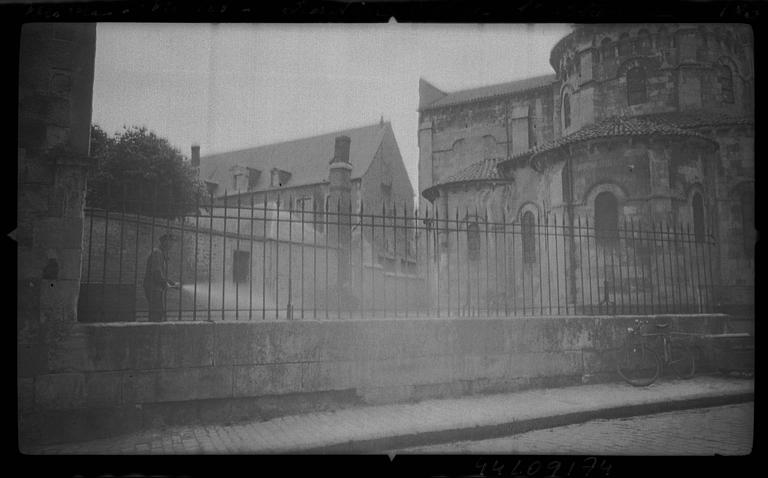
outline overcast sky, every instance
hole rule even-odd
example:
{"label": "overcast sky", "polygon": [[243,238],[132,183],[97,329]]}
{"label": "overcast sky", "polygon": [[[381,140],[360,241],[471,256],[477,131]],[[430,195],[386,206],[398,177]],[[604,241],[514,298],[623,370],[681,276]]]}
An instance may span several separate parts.
{"label": "overcast sky", "polygon": [[315,135],[378,122],[381,116],[391,122],[415,191],[417,187],[418,152],[417,135],[418,84],[420,76],[446,92],[515,80],[553,72],[549,63],[550,48],[572,28],[563,24],[514,25],[336,24],[293,25],[267,24],[131,24],[107,23],[98,25],[92,120],[111,134],[126,125],[143,125],[165,137],[188,157],[191,143],[199,143],[203,155]]}

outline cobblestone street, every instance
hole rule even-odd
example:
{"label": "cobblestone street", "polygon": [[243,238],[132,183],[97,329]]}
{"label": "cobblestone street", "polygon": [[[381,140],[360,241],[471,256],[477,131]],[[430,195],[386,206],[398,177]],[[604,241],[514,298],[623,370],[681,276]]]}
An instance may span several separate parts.
{"label": "cobblestone street", "polygon": [[395,453],[447,454],[487,453],[502,454],[586,454],[615,455],[746,455],[752,450],[754,402],[744,404],[671,412],[623,419],[597,420],[580,424],[535,431],[508,437],[469,442],[456,442],[448,444],[399,450]]}

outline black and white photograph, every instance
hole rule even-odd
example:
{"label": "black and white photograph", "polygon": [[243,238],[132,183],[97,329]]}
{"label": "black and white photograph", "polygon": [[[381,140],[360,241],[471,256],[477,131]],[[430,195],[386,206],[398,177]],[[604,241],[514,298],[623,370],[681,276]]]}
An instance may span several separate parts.
{"label": "black and white photograph", "polygon": [[[17,390],[19,451],[25,455],[390,455],[741,456],[752,454],[754,437],[755,225],[755,34],[748,23],[552,23],[423,23],[392,20],[376,23],[38,21],[22,24],[19,37],[17,222],[11,235],[17,254]],[[594,458],[592,475],[565,461],[526,462],[497,475],[492,460],[477,464],[477,476],[610,476],[607,458]]]}

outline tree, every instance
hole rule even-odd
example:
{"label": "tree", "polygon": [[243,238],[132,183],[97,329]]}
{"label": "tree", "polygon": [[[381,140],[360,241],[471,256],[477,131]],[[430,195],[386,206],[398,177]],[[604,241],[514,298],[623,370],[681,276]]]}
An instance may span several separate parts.
{"label": "tree", "polygon": [[91,128],[91,156],[98,161],[98,168],[89,179],[86,203],[90,207],[165,217],[176,217],[193,211],[197,200],[203,198],[205,189],[194,168],[187,162],[185,157],[167,141],[145,127],[126,127],[111,137],[94,123]]}

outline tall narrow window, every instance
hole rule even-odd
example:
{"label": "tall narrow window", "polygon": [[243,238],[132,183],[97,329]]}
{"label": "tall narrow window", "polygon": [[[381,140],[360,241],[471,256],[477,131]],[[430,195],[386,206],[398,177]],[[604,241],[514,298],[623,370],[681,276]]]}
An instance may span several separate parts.
{"label": "tall narrow window", "polygon": [[600,48],[601,56],[603,60],[613,59],[615,56],[615,51],[614,46],[610,38],[605,37],[601,42]]}
{"label": "tall narrow window", "polygon": [[535,233],[535,221],[534,214],[529,211],[523,214],[521,223],[522,245],[524,263],[532,263],[536,262]]}
{"label": "tall narrow window", "polygon": [[636,67],[629,70],[626,77],[628,100],[628,105],[632,105],[641,104],[646,102],[646,77],[644,69],[640,67]]}
{"label": "tall narrow window", "polygon": [[233,253],[233,282],[240,283],[247,282],[248,278],[250,258],[250,253],[247,251],[235,250]]}
{"label": "tall narrow window", "polygon": [[621,34],[619,41],[618,52],[620,56],[628,56],[632,54],[632,44],[629,37],[629,34],[625,32]]}
{"label": "tall narrow window", "polygon": [[658,49],[669,49],[672,45],[671,37],[668,31],[664,27],[660,27],[658,31],[658,35],[656,44]]}
{"label": "tall narrow window", "polygon": [[721,65],[718,70],[718,81],[721,88],[722,102],[730,104],[734,103],[733,78],[731,69],[725,65]]}
{"label": "tall narrow window", "polygon": [[703,201],[701,194],[695,193],[692,199],[694,237],[696,242],[704,242],[705,236],[705,221]]}
{"label": "tall narrow window", "polygon": [[470,222],[467,226],[467,242],[468,256],[470,260],[478,260],[480,256],[480,235],[479,226],[477,222]]}
{"label": "tall narrow window", "polygon": [[570,127],[571,123],[571,102],[570,95],[566,93],[563,98],[563,106],[564,128],[566,129]]}
{"label": "tall narrow window", "polygon": [[569,163],[567,160],[563,167],[561,174],[561,190],[563,203],[567,204],[571,204],[570,191],[570,172]]}
{"label": "tall narrow window", "polygon": [[638,52],[641,54],[647,54],[651,53],[652,48],[651,41],[651,37],[648,30],[643,29],[638,32]]}
{"label": "tall narrow window", "polygon": [[733,35],[729,32],[727,32],[725,36],[724,43],[725,47],[728,52],[732,52],[733,50],[734,42]]}
{"label": "tall narrow window", "polygon": [[742,216],[743,238],[744,251],[747,257],[752,257],[754,254],[754,249],[756,237],[754,222],[754,192],[751,190],[744,190],[740,196],[740,203]]}
{"label": "tall narrow window", "polygon": [[612,193],[606,191],[598,194],[594,203],[595,219],[594,217],[596,241],[604,245],[615,243],[618,238],[618,202],[616,198]]}

